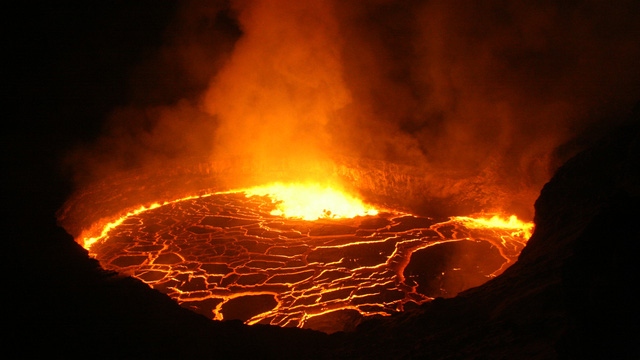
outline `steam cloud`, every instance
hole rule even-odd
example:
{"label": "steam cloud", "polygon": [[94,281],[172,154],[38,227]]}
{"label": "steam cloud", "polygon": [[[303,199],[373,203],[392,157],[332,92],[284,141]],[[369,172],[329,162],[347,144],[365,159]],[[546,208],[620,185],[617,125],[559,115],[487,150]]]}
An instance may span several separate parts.
{"label": "steam cloud", "polygon": [[[417,167],[429,186],[424,189],[424,197],[484,196],[486,204],[530,216],[533,202],[556,166],[580,148],[570,141],[589,130],[616,126],[606,121],[625,115],[640,97],[640,25],[640,4],[636,1],[544,1],[532,3],[501,1],[333,1],[258,1],[186,2],[167,32],[167,43],[155,57],[140,65],[138,78],[133,78],[134,95],[131,107],[114,110],[103,137],[93,147],[81,149],[72,157],[84,179],[98,177],[117,169],[183,160],[193,157],[249,159],[269,168],[282,161],[302,164],[342,156],[377,160]],[[169,94],[140,84],[154,77],[176,80]]]}

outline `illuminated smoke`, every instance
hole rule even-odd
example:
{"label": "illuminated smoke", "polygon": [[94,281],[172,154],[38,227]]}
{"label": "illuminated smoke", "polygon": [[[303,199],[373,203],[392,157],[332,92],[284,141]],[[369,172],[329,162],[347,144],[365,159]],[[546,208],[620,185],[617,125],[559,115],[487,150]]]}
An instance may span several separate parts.
{"label": "illuminated smoke", "polygon": [[[219,2],[212,6],[201,2],[187,2],[168,31],[167,45],[158,51],[158,56],[142,64],[132,87],[135,91],[131,106],[113,111],[105,134],[93,148],[80,150],[75,156],[79,171],[91,179],[122,168],[186,161],[194,157],[254,161],[264,170],[284,162],[301,168],[342,156],[376,160],[415,167],[422,184],[418,192],[423,198],[477,203],[484,211],[500,208],[530,217],[533,202],[555,166],[578,149],[573,137],[590,129],[607,129],[606,119],[626,114],[640,95],[638,3],[633,1],[588,1],[519,3],[503,1],[466,2],[382,1],[247,1]],[[176,80],[176,87],[148,85],[138,85],[155,78]]]}
{"label": "illuminated smoke", "polygon": [[244,35],[236,44],[232,55],[227,64],[213,80],[211,87],[205,97],[205,108],[221,121],[215,144],[215,156],[228,156],[257,161],[260,167],[275,165],[284,161],[293,163],[300,167],[306,167],[311,162],[323,159],[330,150],[331,123],[338,121],[337,112],[350,102],[349,92],[342,78],[341,49],[340,33],[331,2],[319,1],[310,2],[290,1],[251,1],[235,3],[239,14],[239,22]]}
{"label": "illuminated smoke", "polygon": [[[421,167],[430,185],[423,188],[425,196],[458,198],[467,196],[488,199],[487,205],[502,206],[525,215],[555,166],[569,154],[558,154],[556,148],[606,114],[610,118],[630,110],[640,96],[638,63],[640,32],[632,14],[638,14],[638,5],[631,2],[609,5],[595,1],[581,1],[568,3],[544,2],[528,4],[502,1],[400,2],[378,1],[375,5],[359,6],[355,4],[342,13],[345,39],[344,55],[345,78],[351,89],[353,100],[346,109],[343,136],[339,142],[353,153],[398,162],[407,162]],[[555,155],[565,156],[556,160]]]}

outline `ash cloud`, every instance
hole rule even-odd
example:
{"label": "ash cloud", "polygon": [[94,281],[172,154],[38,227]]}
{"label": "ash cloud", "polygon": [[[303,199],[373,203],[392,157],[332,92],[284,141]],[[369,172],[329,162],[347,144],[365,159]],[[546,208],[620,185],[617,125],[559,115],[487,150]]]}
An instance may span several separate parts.
{"label": "ash cloud", "polygon": [[[301,164],[344,156],[377,160],[416,167],[426,184],[421,190],[426,198],[469,198],[488,210],[503,209],[531,217],[533,202],[556,166],[579,149],[565,144],[591,128],[606,129],[617,125],[609,120],[624,117],[640,97],[640,28],[636,20],[640,7],[635,1],[588,1],[517,3],[505,1],[462,2],[410,1],[308,1],[244,1],[220,2],[209,8],[202,2],[188,2],[169,31],[169,42],[152,60],[140,66],[132,88],[138,105],[114,111],[108,132],[91,151],[82,151],[85,164],[95,156],[120,168],[125,161],[142,164],[193,157],[252,159],[267,168],[283,161]],[[156,86],[158,77],[179,86]],[[91,174],[99,173],[99,167],[89,167]]]}
{"label": "ash cloud", "polygon": [[[242,35],[228,2],[189,1],[176,4],[173,18],[165,24],[161,34],[153,35],[162,38],[161,46],[146,46],[144,39],[133,41],[124,55],[122,47],[117,45],[93,45],[100,50],[94,51],[110,57],[126,57],[133,53],[141,60],[131,64],[121,65],[116,71],[129,73],[130,79],[126,88],[120,90],[126,94],[127,101],[113,108],[105,116],[101,135],[94,141],[79,145],[66,156],[65,165],[71,172],[79,189],[92,183],[120,172],[136,169],[176,165],[196,159],[206,159],[210,153],[219,121],[201,108],[200,98],[209,86],[210,79],[222,68],[232,51],[234,44]],[[120,26],[133,29],[146,25],[132,25],[127,22],[141,23],[148,22],[155,24],[155,17],[150,15],[148,20],[139,16],[128,19],[121,17],[116,20],[126,22]],[[120,4],[120,13],[128,13],[128,4]],[[114,37],[126,37],[127,34],[113,33]],[[109,43],[119,44],[116,38]],[[140,49],[133,50],[136,44]]]}
{"label": "ash cloud", "polygon": [[517,3],[504,1],[466,2],[397,2],[381,1],[371,6],[354,6],[343,14],[346,31],[345,72],[354,100],[345,110],[347,119],[340,144],[358,144],[349,151],[390,161],[408,162],[424,168],[426,176],[438,191],[448,191],[438,184],[450,184],[452,179],[465,179],[467,186],[454,196],[477,196],[499,200],[487,206],[509,207],[525,215],[554,168],[567,157],[556,159],[556,148],[602,119],[625,115],[639,98],[640,73],[638,67],[640,31],[635,18],[639,13],[638,4],[629,1],[613,4],[595,1]]}
{"label": "ash cloud", "polygon": [[335,4],[328,1],[301,2],[297,1],[239,1],[233,3],[243,35],[235,45],[233,53],[223,69],[215,76],[203,100],[205,109],[219,119],[221,124],[216,135],[214,157],[221,156],[237,158],[258,164],[259,168],[275,167],[282,163],[296,164],[288,167],[289,172],[304,172],[331,152],[332,123],[338,121],[338,111],[351,101],[348,85],[344,82],[341,58],[341,33],[335,14]]}

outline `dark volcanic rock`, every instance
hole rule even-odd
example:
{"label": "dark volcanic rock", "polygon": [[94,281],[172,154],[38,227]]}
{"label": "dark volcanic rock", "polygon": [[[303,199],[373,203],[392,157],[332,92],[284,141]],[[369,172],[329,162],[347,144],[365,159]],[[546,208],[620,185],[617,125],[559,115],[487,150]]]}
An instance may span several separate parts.
{"label": "dark volcanic rock", "polygon": [[273,295],[256,295],[254,296],[244,296],[229,300],[228,302],[223,305],[222,312],[225,319],[246,321],[255,315],[265,312],[272,309],[277,305],[277,301],[275,300]]}
{"label": "dark volcanic rock", "polygon": [[472,241],[465,240],[439,244],[419,250],[412,254],[410,262],[404,270],[404,277],[416,283],[416,291],[430,297],[453,297],[463,290],[483,284],[489,279],[489,275],[498,270],[504,262],[497,248],[484,241]]}
{"label": "dark volcanic rock", "polygon": [[340,355],[345,358],[409,358],[450,359],[493,358],[515,359],[584,358],[637,358],[640,354],[637,343],[638,311],[631,291],[637,279],[634,258],[640,236],[637,225],[640,188],[640,124],[637,111],[629,125],[594,148],[580,154],[564,165],[544,188],[536,204],[536,230],[517,262],[500,276],[479,287],[468,290],[451,299],[437,299],[420,307],[391,318],[365,321],[354,333],[341,335]]}
{"label": "dark volcanic rock", "polygon": [[[12,290],[10,308],[13,314],[9,317],[10,332],[8,337],[9,349],[19,357],[66,357],[79,356],[89,358],[279,358],[279,354],[299,354],[304,357],[325,358],[321,349],[326,347],[328,335],[308,330],[290,329],[262,325],[249,327],[237,322],[216,322],[181,307],[174,301],[137,280],[105,271],[65,232],[52,223],[39,227],[41,240],[29,242],[22,238],[16,253],[20,258],[14,260],[12,268],[15,272],[8,287]],[[208,312],[217,304],[202,302],[195,311]]]}

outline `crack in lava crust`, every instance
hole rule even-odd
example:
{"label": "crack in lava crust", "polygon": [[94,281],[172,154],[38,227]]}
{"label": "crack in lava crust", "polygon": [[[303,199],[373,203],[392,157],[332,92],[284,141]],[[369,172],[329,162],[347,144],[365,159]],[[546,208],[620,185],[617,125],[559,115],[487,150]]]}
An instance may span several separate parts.
{"label": "crack in lava crust", "polygon": [[238,319],[248,324],[265,324],[311,328],[327,332],[352,329],[364,316],[387,315],[414,307],[438,296],[451,297],[468,288],[479,285],[500,273],[516,260],[527,240],[504,229],[466,227],[464,221],[454,218],[441,221],[399,213],[382,213],[375,216],[308,221],[269,215],[274,206],[269,197],[257,196],[247,197],[242,193],[221,193],[166,204],[128,217],[90,248],[90,252],[105,268],[136,277],[174,299],[181,305],[216,320]]}

